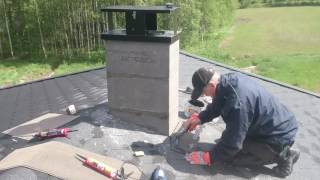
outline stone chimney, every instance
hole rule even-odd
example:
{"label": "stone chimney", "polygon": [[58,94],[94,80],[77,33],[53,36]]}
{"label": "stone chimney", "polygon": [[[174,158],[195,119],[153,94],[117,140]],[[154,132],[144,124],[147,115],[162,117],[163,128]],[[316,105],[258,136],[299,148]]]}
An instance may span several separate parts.
{"label": "stone chimney", "polygon": [[101,38],[105,40],[107,68],[108,102],[112,115],[121,119],[145,126],[162,134],[168,135],[172,133],[178,122],[178,104],[179,64],[179,36],[174,31],[164,30],[157,30],[157,13],[171,13],[178,8],[169,4],[165,6],[109,6],[101,10],[108,13],[109,28],[113,28],[113,14],[117,12],[125,13],[126,29],[111,29],[101,35]]}

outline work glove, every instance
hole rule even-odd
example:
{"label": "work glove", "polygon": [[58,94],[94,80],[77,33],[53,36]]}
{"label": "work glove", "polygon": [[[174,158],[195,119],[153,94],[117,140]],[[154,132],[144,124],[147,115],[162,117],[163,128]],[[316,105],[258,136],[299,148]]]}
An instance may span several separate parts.
{"label": "work glove", "polygon": [[183,124],[184,129],[185,129],[190,132],[191,131],[193,131],[200,123],[201,125],[201,122],[199,118],[197,113],[193,113],[189,119],[185,122]]}
{"label": "work glove", "polygon": [[201,165],[205,165],[209,166],[211,165],[211,161],[210,154],[209,152],[197,151],[189,153],[188,152],[185,156],[185,158],[190,164]]}

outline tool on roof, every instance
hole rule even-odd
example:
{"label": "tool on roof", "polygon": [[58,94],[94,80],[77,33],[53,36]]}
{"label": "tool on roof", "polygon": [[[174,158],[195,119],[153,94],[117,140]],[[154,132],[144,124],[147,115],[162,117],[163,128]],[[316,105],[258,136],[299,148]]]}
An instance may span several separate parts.
{"label": "tool on roof", "polygon": [[180,88],[179,87],[179,91],[186,94],[192,94],[193,89],[189,87],[184,88],[186,89]]}
{"label": "tool on roof", "polygon": [[194,113],[201,113],[199,112],[203,109],[201,108],[204,107],[204,103],[202,101],[198,100],[189,100],[185,105],[185,109],[184,114],[186,118],[188,118]]}
{"label": "tool on roof", "polygon": [[170,146],[171,150],[172,150],[179,153],[185,153],[185,152],[180,146],[180,139],[186,132],[187,134],[187,130],[185,128],[181,127],[180,128],[177,132],[173,133],[170,137]]}
{"label": "tool on roof", "polygon": [[158,166],[153,172],[151,177],[150,180],[166,180],[169,178],[167,178],[165,173],[163,169],[162,169]]}
{"label": "tool on roof", "polygon": [[[181,146],[181,137],[185,135],[186,133],[191,132],[192,136],[192,138],[194,141],[198,141],[199,139],[200,134],[202,130],[202,126],[201,128],[200,125],[192,125],[191,127],[187,128],[182,126],[184,125],[181,125],[178,131],[173,133],[170,137],[170,146],[171,150],[172,150],[179,153],[186,153],[186,149],[185,151]],[[192,114],[190,118],[193,119],[194,119],[199,115],[195,113],[193,114]],[[194,148],[190,146],[192,144],[189,144],[190,148]]]}
{"label": "tool on roof", "polygon": [[171,150],[172,150],[179,153],[185,153],[185,151],[181,148],[180,147],[180,139],[184,134],[188,132],[188,130],[182,126],[181,126],[178,131],[173,133],[170,137],[170,146]]}
{"label": "tool on roof", "polygon": [[79,130],[72,130],[68,128],[61,128],[59,129],[47,129],[49,130],[39,132],[33,135],[36,138],[41,140],[53,138],[58,137],[68,137],[68,135],[70,132],[74,132]]}
{"label": "tool on roof", "polygon": [[124,180],[130,178],[128,177],[134,173],[132,172],[131,172],[127,174],[124,173],[124,169],[123,166],[118,170],[115,169],[93,158],[89,157],[85,157],[81,155],[77,154],[76,155],[76,156],[83,164],[96,171],[114,180]]}

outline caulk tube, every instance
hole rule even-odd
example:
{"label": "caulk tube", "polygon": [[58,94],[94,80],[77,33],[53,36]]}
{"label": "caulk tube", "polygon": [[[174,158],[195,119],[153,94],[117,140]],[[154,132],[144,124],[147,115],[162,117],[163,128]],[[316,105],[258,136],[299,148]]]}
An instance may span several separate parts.
{"label": "caulk tube", "polygon": [[117,174],[115,169],[100,162],[94,159],[89,157],[89,158],[86,159],[84,163],[86,165],[98,172],[110,178],[115,179]]}
{"label": "caulk tube", "polygon": [[68,128],[64,128],[60,129],[55,129],[49,130],[47,134],[48,138],[61,137],[67,137],[68,133],[70,129]]}
{"label": "caulk tube", "polygon": [[40,140],[52,138],[59,137],[67,137],[70,130],[69,128],[63,128],[61,129],[50,129],[46,131],[42,131],[34,135],[36,137],[40,139]]}

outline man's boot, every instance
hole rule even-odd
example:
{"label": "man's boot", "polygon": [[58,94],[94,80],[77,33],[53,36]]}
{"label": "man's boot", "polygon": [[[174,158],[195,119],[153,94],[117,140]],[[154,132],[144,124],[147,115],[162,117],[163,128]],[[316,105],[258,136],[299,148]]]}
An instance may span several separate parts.
{"label": "man's boot", "polygon": [[279,166],[274,167],[273,170],[275,174],[276,175],[283,178],[291,174],[293,169],[293,165],[296,163],[299,158],[300,154],[300,152],[296,150],[292,150],[288,147],[287,149],[286,147],[284,151],[280,153],[279,158],[277,161],[278,165]]}

